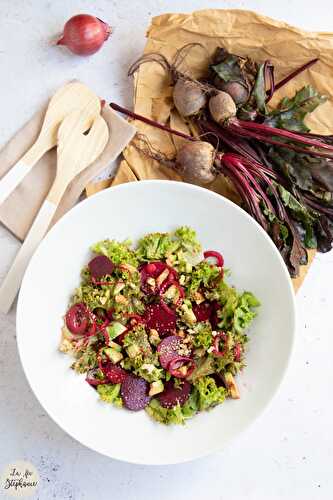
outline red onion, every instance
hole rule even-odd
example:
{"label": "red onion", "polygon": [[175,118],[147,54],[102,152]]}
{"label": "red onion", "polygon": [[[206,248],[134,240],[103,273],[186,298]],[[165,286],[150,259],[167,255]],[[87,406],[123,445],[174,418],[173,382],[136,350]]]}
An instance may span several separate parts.
{"label": "red onion", "polygon": [[[227,335],[223,332],[221,332],[215,337],[213,345],[213,353],[215,356],[222,357],[226,354],[227,348]],[[220,344],[222,340],[223,344],[222,350],[221,351],[221,346]]]}
{"label": "red onion", "polygon": [[112,31],[110,26],[101,20],[93,16],[85,14],[79,14],[69,19],[64,26],[64,31],[62,37],[58,40],[57,45],[64,45],[75,54],[84,56],[93,54],[99,50],[103,44],[108,38]]}
{"label": "red onion", "polygon": [[204,258],[206,259],[210,257],[212,257],[216,259],[216,262],[217,266],[222,268],[224,264],[224,260],[222,255],[218,252],[209,250],[204,252]]}
{"label": "red onion", "polygon": [[[170,362],[168,366],[168,370],[171,375],[177,378],[185,378],[190,376],[191,375],[195,368],[195,364],[194,360],[186,356],[178,356],[173,358]],[[185,373],[180,369],[184,367],[185,366],[186,367],[186,371]]]}

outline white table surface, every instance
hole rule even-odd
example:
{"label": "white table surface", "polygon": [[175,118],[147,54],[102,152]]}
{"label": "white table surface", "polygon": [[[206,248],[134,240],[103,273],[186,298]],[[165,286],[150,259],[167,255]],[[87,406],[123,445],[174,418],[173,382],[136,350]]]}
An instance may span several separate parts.
{"label": "white table surface", "polygon": [[[45,413],[30,390],[19,361],[15,336],[15,310],[8,316],[0,316],[0,472],[10,462],[21,459],[29,460],[38,468],[41,478],[37,497],[41,500],[96,500],[198,500],[271,500],[275,499],[312,500],[333,498],[333,405],[332,401],[333,371],[332,367],[333,341],[332,309],[333,253],[317,257],[297,297],[298,323],[296,344],[288,372],[277,395],[267,411],[233,446],[222,453],[194,462],[176,466],[150,467],[129,465],[108,459],[80,445],[62,431]],[[144,33],[152,16],[165,12],[187,12],[204,7],[252,9],[310,30],[332,31],[331,1],[280,0],[276,2],[265,0],[232,1],[168,0],[95,0],[1,0],[0,27],[0,143],[4,143],[31,115],[41,102],[56,88],[69,78],[80,78],[107,99],[131,106],[132,81],[126,77],[127,67],[140,54],[145,42]],[[102,51],[90,58],[79,58],[49,45],[49,40],[60,31],[65,20],[78,12],[94,14],[114,25],[114,34]],[[19,244],[4,228],[0,227],[0,280],[4,276]]]}

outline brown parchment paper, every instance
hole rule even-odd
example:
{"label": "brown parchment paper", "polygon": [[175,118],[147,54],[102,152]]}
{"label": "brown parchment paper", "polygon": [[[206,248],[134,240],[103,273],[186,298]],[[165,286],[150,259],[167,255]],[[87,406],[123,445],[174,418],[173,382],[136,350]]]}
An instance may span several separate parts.
{"label": "brown parchment paper", "polygon": [[[182,71],[187,71],[199,78],[207,67],[207,63],[217,46],[223,46],[229,51],[242,55],[248,55],[258,61],[269,59],[275,66],[276,82],[299,66],[316,57],[321,59],[314,66],[300,75],[276,94],[271,102],[273,106],[282,95],[293,95],[295,90],[307,84],[312,84],[322,93],[331,98],[315,112],[308,123],[313,132],[332,134],[333,106],[333,33],[306,32],[279,21],[249,11],[239,10],[202,10],[188,14],[166,14],[153,18],[152,23],[147,32],[147,42],[144,53],[159,52],[171,60],[178,48],[192,42],[200,42],[205,49],[196,48],[190,52],[185,64],[181,67]],[[155,63],[147,63],[141,66],[134,79],[134,107],[136,112],[187,132],[188,128],[172,106],[170,81],[162,67]],[[113,184],[151,178],[180,179],[177,175],[141,154],[131,144],[124,150],[124,159],[121,163]],[[145,134],[156,148],[173,157],[182,140],[171,137],[164,132],[137,121],[135,125],[141,133]],[[221,178],[208,187],[238,202],[238,198],[229,183]],[[309,253],[309,264],[302,267],[300,276],[292,282],[296,291],[299,288],[313,259],[315,252]]]}

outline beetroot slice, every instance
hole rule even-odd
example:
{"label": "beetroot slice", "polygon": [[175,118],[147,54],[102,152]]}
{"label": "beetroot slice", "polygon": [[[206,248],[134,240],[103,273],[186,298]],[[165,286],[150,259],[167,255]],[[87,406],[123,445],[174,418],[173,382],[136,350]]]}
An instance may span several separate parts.
{"label": "beetroot slice", "polygon": [[138,411],[144,409],[147,405],[149,403],[150,399],[148,395],[149,385],[144,379],[131,375],[127,375],[121,386],[121,395],[124,406],[128,409],[134,411]]}
{"label": "beetroot slice", "polygon": [[107,257],[103,255],[99,255],[94,258],[89,262],[88,266],[90,271],[91,277],[97,280],[101,278],[106,275],[111,275],[115,267],[112,261]]}
{"label": "beetroot slice", "polygon": [[165,338],[158,344],[157,350],[159,354],[159,358],[161,366],[165,369],[167,369],[171,361],[179,357],[179,353],[178,350],[181,344],[182,338],[176,335],[172,335]]}
{"label": "beetroot slice", "polygon": [[127,377],[127,373],[124,369],[117,365],[115,365],[111,363],[107,363],[103,368],[103,372],[108,381],[114,384],[116,384],[124,382],[125,378]]}
{"label": "beetroot slice", "polygon": [[173,331],[176,327],[176,313],[169,308],[164,307],[160,304],[151,304],[146,307],[144,318],[148,329],[156,329],[161,335],[166,334]]}
{"label": "beetroot slice", "polygon": [[159,261],[154,261],[156,262],[151,262],[144,265],[140,268],[141,278],[141,288],[144,293],[149,294],[153,294],[158,292],[158,286],[154,292],[147,283],[147,279],[150,278],[156,279],[167,267],[169,270],[169,275],[165,281],[169,280],[174,281],[178,279],[177,272],[168,266],[165,262]]}
{"label": "beetroot slice", "polygon": [[161,405],[165,408],[169,409],[173,407],[178,403],[183,406],[187,400],[190,394],[191,388],[191,384],[184,380],[180,388],[175,388],[173,381],[169,380],[171,381],[166,382],[164,391],[158,396],[159,401]]}
{"label": "beetroot slice", "polygon": [[211,304],[211,313],[210,320],[213,330],[217,329],[218,328],[218,324],[220,321],[220,320],[217,315],[217,313],[220,309],[221,307],[217,301],[213,301]]}
{"label": "beetroot slice", "polygon": [[193,311],[196,317],[197,321],[201,322],[202,321],[206,321],[210,319],[212,312],[212,305],[208,302],[202,302],[201,304],[197,304],[193,305]]}

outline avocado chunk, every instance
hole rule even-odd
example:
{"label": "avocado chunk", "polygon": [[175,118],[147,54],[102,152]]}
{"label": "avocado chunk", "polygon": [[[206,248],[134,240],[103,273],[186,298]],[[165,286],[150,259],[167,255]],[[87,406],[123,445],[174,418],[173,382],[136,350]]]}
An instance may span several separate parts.
{"label": "avocado chunk", "polygon": [[140,348],[137,344],[133,343],[134,344],[129,345],[126,350],[127,350],[127,353],[130,358],[135,358],[141,352]]}
{"label": "avocado chunk", "polygon": [[163,392],[164,388],[164,385],[161,379],[157,381],[153,382],[150,385],[149,396],[153,396],[162,392]]}
{"label": "avocado chunk", "polygon": [[112,340],[119,336],[120,334],[124,333],[127,329],[125,326],[120,323],[116,321],[113,321],[111,324],[106,327],[107,332],[109,336],[110,340]]}
{"label": "avocado chunk", "polygon": [[114,364],[115,364],[121,360],[123,359],[123,357],[122,353],[112,348],[106,348],[104,352]]}
{"label": "avocado chunk", "polygon": [[118,351],[116,352],[121,352],[122,348],[120,345],[115,342],[111,341],[109,343],[109,347],[113,348],[111,349]]}
{"label": "avocado chunk", "polygon": [[149,334],[149,340],[151,344],[155,346],[159,344],[161,340],[159,336],[159,334],[157,330],[155,329],[150,329]]}
{"label": "avocado chunk", "polygon": [[186,322],[191,325],[195,324],[196,322],[196,317],[192,309],[185,303],[181,306],[181,309],[183,313],[183,317],[185,321]]}

